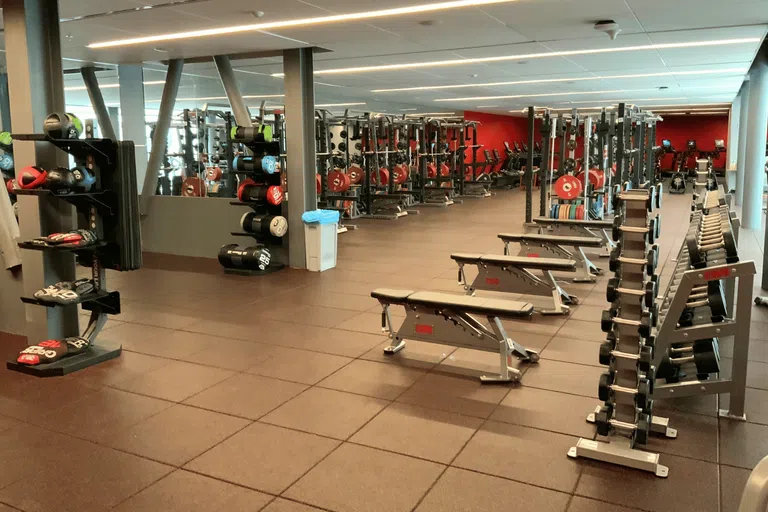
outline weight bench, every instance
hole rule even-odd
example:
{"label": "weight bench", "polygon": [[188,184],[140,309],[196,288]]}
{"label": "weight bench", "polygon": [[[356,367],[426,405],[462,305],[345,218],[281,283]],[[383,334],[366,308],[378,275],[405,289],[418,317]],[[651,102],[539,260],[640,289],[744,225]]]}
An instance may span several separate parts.
{"label": "weight bench", "polygon": [[600,220],[553,219],[545,217],[538,217],[531,220],[538,225],[540,233],[543,234],[544,228],[550,231],[555,235],[589,237],[596,237],[602,240],[605,250],[599,257],[608,257],[616,244],[606,230],[612,229],[612,221]]}
{"label": "weight bench", "polygon": [[[565,292],[557,283],[552,275],[552,271],[561,271],[574,272],[576,267],[576,261],[560,259],[501,255],[489,255],[466,253],[451,254],[451,258],[459,265],[458,280],[469,294],[474,295],[475,290],[482,290],[509,293],[520,293],[529,295],[552,296],[554,301],[554,308],[550,310],[541,310],[541,314],[565,314],[569,313],[569,307],[563,304],[578,304],[578,298]],[[467,284],[463,266],[467,264],[477,265],[478,274],[474,281],[471,285]],[[535,276],[529,270],[542,270],[542,278]]]}
{"label": "weight bench", "polygon": [[[575,260],[579,265],[578,275],[572,280],[576,282],[592,282],[596,280],[595,275],[603,275],[603,270],[595,265],[584,253],[583,248],[601,248],[604,244],[603,240],[593,236],[566,236],[542,234],[499,234],[498,236],[504,243],[504,254],[509,255],[509,243],[514,242],[519,242],[521,246],[519,255],[534,258],[553,258],[563,260]],[[573,251],[568,251],[565,247],[573,248]]]}
{"label": "weight bench", "polygon": [[[538,353],[527,349],[508,337],[500,319],[530,317],[535,309],[530,303],[436,292],[416,292],[409,290],[385,289],[375,289],[370,295],[382,304],[382,330],[389,330],[389,337],[393,340],[392,345],[384,349],[384,354],[395,354],[404,348],[406,339],[500,353],[500,370],[498,376],[482,376],[481,383],[518,382],[523,374],[517,369],[510,366],[513,355],[520,360],[535,363],[540,359]],[[399,329],[395,331],[390,310],[391,305],[403,305],[407,315]],[[486,327],[472,315],[485,316],[490,326]]]}

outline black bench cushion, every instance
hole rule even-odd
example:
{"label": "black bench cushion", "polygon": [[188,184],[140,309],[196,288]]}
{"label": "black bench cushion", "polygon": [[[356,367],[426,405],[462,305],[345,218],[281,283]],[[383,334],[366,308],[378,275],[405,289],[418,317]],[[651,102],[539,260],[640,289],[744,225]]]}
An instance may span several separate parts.
{"label": "black bench cushion", "polygon": [[589,220],[567,219],[555,219],[544,217],[538,217],[533,219],[534,222],[538,224],[558,224],[582,226],[588,228],[594,228],[599,229],[612,227],[612,222],[604,220]]}
{"label": "black bench cushion", "polygon": [[408,297],[415,292],[411,290],[380,288],[372,291],[370,296],[383,302],[397,304],[405,304]]}
{"label": "black bench cushion", "polygon": [[553,258],[543,258],[524,256],[509,256],[488,254],[481,257],[479,261],[487,265],[500,266],[517,266],[522,268],[531,269],[556,270],[575,270],[576,262],[573,260],[569,260]]}
{"label": "black bench cushion", "polygon": [[416,292],[408,297],[408,303],[427,307],[442,308],[446,307],[459,312],[504,318],[525,317],[532,315],[535,307],[528,302],[510,301],[501,299],[478,297],[437,292]]}
{"label": "black bench cushion", "polygon": [[601,247],[604,243],[602,239],[595,237],[561,236],[557,235],[537,234],[514,234],[502,233],[497,237],[506,242],[516,242],[525,241],[539,243],[549,243],[568,246]]}

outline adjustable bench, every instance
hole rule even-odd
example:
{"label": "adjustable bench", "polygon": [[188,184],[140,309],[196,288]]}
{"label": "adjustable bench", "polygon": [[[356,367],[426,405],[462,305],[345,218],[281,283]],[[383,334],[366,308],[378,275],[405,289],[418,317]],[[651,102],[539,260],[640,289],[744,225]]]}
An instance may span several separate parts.
{"label": "adjustable bench", "polygon": [[[552,275],[552,271],[561,271],[574,272],[576,267],[576,261],[560,259],[501,255],[489,255],[466,253],[458,253],[450,256],[459,264],[458,282],[464,285],[465,290],[472,296],[476,290],[483,290],[508,293],[518,293],[542,296],[552,296],[554,301],[554,308],[550,310],[542,310],[541,314],[568,314],[569,308],[564,304],[578,304],[578,298],[567,293],[558,284]],[[466,281],[463,267],[467,264],[477,265],[478,275],[470,286]],[[537,277],[528,270],[542,270],[542,278]]]}
{"label": "adjustable bench", "polygon": [[[603,275],[603,270],[598,267],[585,255],[583,248],[601,248],[604,244],[602,239],[592,236],[565,236],[542,234],[499,234],[498,236],[504,243],[504,254],[509,255],[509,243],[518,241],[521,245],[519,256],[552,258],[564,260],[575,260],[579,265],[579,271],[573,282],[592,282],[596,280],[595,275]],[[565,247],[573,248],[575,251],[568,251]]]}
{"label": "adjustable bench", "polygon": [[540,233],[544,233],[545,228],[555,235],[571,236],[594,237],[600,238],[603,242],[605,248],[605,252],[600,254],[601,257],[608,257],[615,246],[615,242],[612,239],[607,230],[612,229],[612,221],[604,220],[555,219],[544,217],[538,217],[531,220],[538,225]]}
{"label": "adjustable bench", "polygon": [[[498,376],[482,376],[480,382],[489,383],[520,381],[522,373],[511,365],[511,358],[514,354],[519,360],[536,363],[539,359],[538,353],[527,349],[509,338],[500,319],[527,317],[533,315],[534,307],[529,303],[435,292],[419,292],[383,288],[374,290],[370,295],[382,304],[382,328],[388,331],[393,344],[384,349],[385,354],[395,354],[404,348],[406,339],[500,353],[500,370]],[[407,315],[399,329],[395,331],[389,309],[391,305],[403,305]],[[472,315],[485,316],[490,326],[486,327]]]}

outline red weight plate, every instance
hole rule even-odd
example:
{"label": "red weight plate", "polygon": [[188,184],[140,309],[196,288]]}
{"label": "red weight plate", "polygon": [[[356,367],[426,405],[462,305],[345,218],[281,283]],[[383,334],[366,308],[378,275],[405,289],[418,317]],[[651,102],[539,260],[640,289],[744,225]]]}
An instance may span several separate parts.
{"label": "red weight plate", "polygon": [[363,169],[355,165],[353,165],[348,168],[348,173],[350,180],[350,184],[359,184],[363,177]]}
{"label": "red weight plate", "polygon": [[184,180],[182,186],[182,196],[187,197],[205,197],[207,190],[204,181],[198,177],[191,177]]}
{"label": "red weight plate", "polygon": [[389,176],[390,174],[388,169],[384,168],[380,168],[374,177],[374,181],[380,185],[388,185],[389,181]]}
{"label": "red weight plate", "polygon": [[350,179],[349,175],[337,170],[333,170],[328,175],[328,187],[332,192],[337,193],[344,192],[350,189]]}
{"label": "red weight plate", "polygon": [[441,176],[446,176],[450,175],[450,169],[445,163],[441,164],[441,168],[440,172]]}
{"label": "red weight plate", "polygon": [[408,167],[404,164],[399,164],[394,167],[393,172],[393,180],[395,184],[400,185],[404,183],[408,180],[409,172]]}
{"label": "red weight plate", "polygon": [[316,190],[317,194],[321,194],[322,190],[322,182],[321,178],[319,174],[316,174]]}
{"label": "red weight plate", "polygon": [[271,204],[275,206],[279,205],[283,202],[284,198],[284,192],[281,186],[268,186],[266,193],[266,200]]}
{"label": "red weight plate", "polygon": [[428,164],[427,167],[427,177],[429,178],[433,178],[437,177],[437,169],[435,165],[433,164]]}
{"label": "red weight plate", "polygon": [[239,201],[245,201],[244,194],[247,187],[257,185],[252,179],[248,178],[248,179],[243,180],[238,188],[237,195]]}
{"label": "red weight plate", "polygon": [[220,167],[214,166],[215,167],[210,167],[206,169],[206,179],[209,181],[219,181],[222,176],[222,171]]}
{"label": "red weight plate", "polygon": [[555,193],[560,199],[571,200],[577,198],[583,190],[582,182],[575,177],[570,175],[562,175],[555,183]]}

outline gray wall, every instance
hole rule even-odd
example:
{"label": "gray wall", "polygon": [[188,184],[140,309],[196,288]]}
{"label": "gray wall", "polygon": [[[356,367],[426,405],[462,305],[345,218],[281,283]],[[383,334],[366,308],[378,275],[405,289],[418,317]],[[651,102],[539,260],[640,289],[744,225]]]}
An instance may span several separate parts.
{"label": "gray wall", "polygon": [[14,272],[4,269],[0,269],[0,331],[15,334],[25,335],[26,323],[25,307],[19,298],[24,295],[23,284],[21,277],[21,268],[17,267]]}

